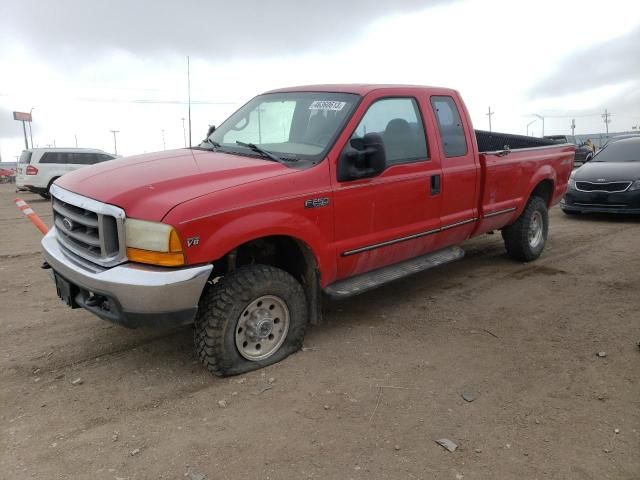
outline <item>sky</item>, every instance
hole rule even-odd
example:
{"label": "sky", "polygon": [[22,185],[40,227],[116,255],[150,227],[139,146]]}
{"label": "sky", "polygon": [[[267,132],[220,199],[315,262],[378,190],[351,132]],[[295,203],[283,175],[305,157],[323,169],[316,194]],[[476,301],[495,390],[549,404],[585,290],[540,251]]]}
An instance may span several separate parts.
{"label": "sky", "polygon": [[529,134],[542,135],[542,121],[533,114],[545,116],[545,134],[570,134],[571,119],[575,119],[577,134],[605,131],[602,113],[611,112],[609,131],[627,131],[640,124],[640,2],[631,0],[400,0],[385,2],[366,0],[326,0],[311,2],[288,0],[222,2],[215,0],[56,0],[0,0],[0,155],[4,161],[14,161],[24,147],[21,123],[13,120],[12,111],[32,111],[34,146],[79,146],[114,151],[113,130],[117,130],[118,154],[127,155],[183,147],[187,113],[186,56],[190,57],[193,142],[201,141],[209,124],[217,125],[253,96],[272,88],[321,83],[400,83],[451,87],[461,91],[477,129],[488,129],[487,109],[491,106],[493,130],[514,133]]}

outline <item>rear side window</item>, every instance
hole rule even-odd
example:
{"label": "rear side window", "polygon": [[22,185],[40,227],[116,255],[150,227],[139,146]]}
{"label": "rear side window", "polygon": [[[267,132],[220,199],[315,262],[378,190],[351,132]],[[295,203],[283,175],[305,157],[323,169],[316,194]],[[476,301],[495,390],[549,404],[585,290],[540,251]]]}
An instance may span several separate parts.
{"label": "rear side window", "polygon": [[456,157],[465,155],[467,152],[467,146],[466,139],[459,112],[457,107],[452,97],[446,96],[433,96],[431,99],[431,104],[436,116],[444,152],[446,157]]}
{"label": "rear side window", "polygon": [[31,160],[32,154],[32,152],[28,151],[23,151],[20,157],[19,162],[19,163],[24,164],[29,164]]}
{"label": "rear side window", "polygon": [[387,166],[428,159],[427,146],[423,125],[416,100],[412,98],[388,98],[379,100],[372,104],[364,115],[352,137],[353,138],[361,138],[370,133],[378,133],[382,137],[385,150]]}
{"label": "rear side window", "polygon": [[45,152],[42,156],[39,163],[42,164],[62,164],[66,163],[66,158],[63,157],[64,154],[60,152]]}

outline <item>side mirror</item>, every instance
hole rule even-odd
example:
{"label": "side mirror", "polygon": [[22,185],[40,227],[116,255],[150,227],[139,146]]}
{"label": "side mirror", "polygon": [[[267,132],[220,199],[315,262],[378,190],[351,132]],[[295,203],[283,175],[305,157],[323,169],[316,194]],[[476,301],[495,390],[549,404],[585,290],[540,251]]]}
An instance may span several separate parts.
{"label": "side mirror", "polygon": [[205,138],[210,136],[211,134],[215,132],[216,128],[216,126],[214,125],[210,125],[209,127]]}
{"label": "side mirror", "polygon": [[384,145],[382,138],[378,133],[368,133],[364,137],[351,139],[348,146],[344,150],[339,158],[338,171],[338,181],[346,181],[372,177],[381,174],[386,168],[386,157]]}

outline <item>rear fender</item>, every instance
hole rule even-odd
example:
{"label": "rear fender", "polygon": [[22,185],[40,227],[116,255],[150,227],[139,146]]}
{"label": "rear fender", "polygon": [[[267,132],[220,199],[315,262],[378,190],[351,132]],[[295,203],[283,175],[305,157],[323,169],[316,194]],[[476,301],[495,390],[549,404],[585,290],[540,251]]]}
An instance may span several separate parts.
{"label": "rear fender", "polygon": [[531,178],[530,182],[529,182],[527,194],[525,198],[525,202],[521,206],[519,210],[520,214],[526,206],[526,204],[533,193],[543,181],[551,181],[552,185],[551,194],[547,200],[547,206],[550,207],[559,201],[559,197],[556,202],[556,194],[558,182],[557,181],[557,171],[550,165],[542,165]]}

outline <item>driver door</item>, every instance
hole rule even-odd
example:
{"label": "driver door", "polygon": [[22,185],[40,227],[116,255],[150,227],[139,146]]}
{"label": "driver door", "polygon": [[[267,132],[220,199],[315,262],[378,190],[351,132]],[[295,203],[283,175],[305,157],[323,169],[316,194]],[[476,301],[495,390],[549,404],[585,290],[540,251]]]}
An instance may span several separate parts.
{"label": "driver door", "polygon": [[[365,99],[365,113],[350,137],[359,139],[368,133],[377,133],[382,137],[386,159],[386,170],[374,177],[340,182],[334,175],[335,244],[337,256],[337,279],[349,277],[420,255],[430,250],[435,241],[440,224],[440,170],[439,157],[430,158],[426,134],[433,129],[433,125],[426,125],[420,107],[420,100],[414,96],[403,96],[400,91],[398,96]],[[342,154],[337,161],[346,161]]]}

